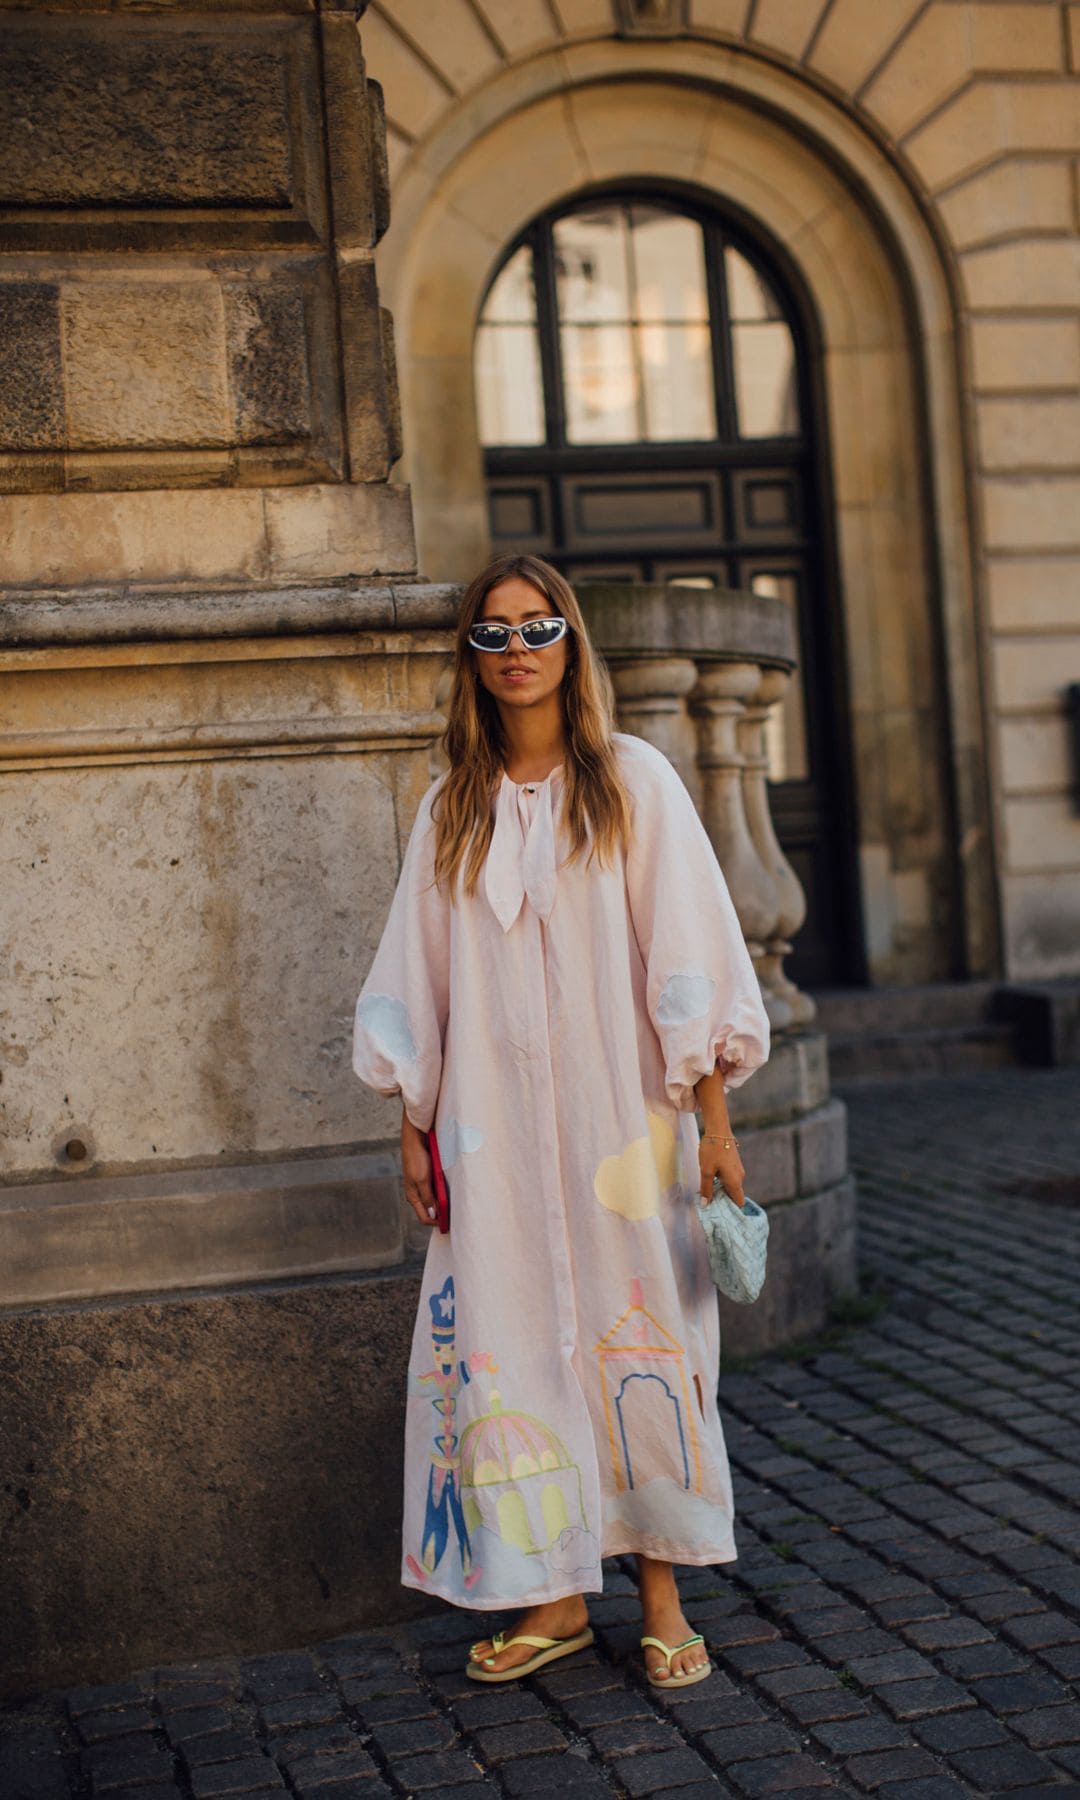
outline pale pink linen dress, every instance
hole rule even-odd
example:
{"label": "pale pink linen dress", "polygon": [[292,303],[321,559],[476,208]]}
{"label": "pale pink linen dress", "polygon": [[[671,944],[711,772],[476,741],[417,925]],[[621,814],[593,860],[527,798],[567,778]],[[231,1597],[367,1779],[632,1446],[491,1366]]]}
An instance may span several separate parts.
{"label": "pale pink linen dress", "polygon": [[602,1589],[601,1556],[634,1551],[688,1565],[734,1559],[732,1488],[715,1393],[720,1359],[717,1305],[695,1201],[699,1180],[694,1083],[721,1059],[728,1089],[742,1084],[768,1057],[769,1027],[753,968],[721,869],[685,786],[667,759],[643,739],[616,732],[614,742],[633,810],[633,847],[614,867],[561,865],[561,765],[539,784],[500,783],[493,840],[475,895],[451,902],[432,885],[434,782],[420,806],[384,934],[357,1003],[353,1063],[358,1077],[381,1094],[401,1094],[410,1119],[424,1131],[434,1123],[451,1194],[451,1232],[430,1237],[410,1364],[406,1426],[403,1582],[469,1608],[492,1609]]}

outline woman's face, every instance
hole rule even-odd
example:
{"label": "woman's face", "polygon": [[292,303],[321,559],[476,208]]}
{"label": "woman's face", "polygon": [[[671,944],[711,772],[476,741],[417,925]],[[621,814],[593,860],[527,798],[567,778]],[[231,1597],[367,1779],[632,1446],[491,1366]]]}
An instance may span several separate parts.
{"label": "woman's face", "polygon": [[[567,668],[569,633],[553,645],[537,650],[527,649],[516,635],[502,652],[472,652],[482,684],[501,705],[525,708],[542,702],[559,688]],[[557,608],[533,585],[518,575],[502,581],[488,591],[479,614],[479,619],[513,625],[557,613]]]}

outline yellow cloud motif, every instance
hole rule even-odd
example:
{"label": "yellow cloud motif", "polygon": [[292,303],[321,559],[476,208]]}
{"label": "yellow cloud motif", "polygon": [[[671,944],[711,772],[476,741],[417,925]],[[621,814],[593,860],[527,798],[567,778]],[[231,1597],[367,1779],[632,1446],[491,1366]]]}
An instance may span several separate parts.
{"label": "yellow cloud motif", "polygon": [[658,1213],[660,1194],[677,1180],[677,1159],[675,1134],[671,1125],[660,1115],[648,1112],[649,1135],[631,1141],[621,1153],[605,1157],[594,1176],[594,1192],[602,1206],[634,1222]]}

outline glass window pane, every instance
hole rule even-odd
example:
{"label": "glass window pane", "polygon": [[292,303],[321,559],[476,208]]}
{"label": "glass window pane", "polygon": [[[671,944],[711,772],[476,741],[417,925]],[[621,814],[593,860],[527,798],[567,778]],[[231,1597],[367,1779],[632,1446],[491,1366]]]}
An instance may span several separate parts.
{"label": "glass window pane", "polygon": [[631,325],[624,323],[564,325],[560,333],[564,380],[567,439],[572,444],[635,442],[640,438],[639,382],[634,360]]}
{"label": "glass window pane", "polygon": [[799,431],[799,417],[794,346],[789,326],[779,320],[760,323],[733,325],[731,335],[739,435],[744,438],[762,438],[795,434]]}
{"label": "glass window pane", "polygon": [[705,271],[703,234],[697,222],[664,209],[636,206],[631,211],[633,265],[636,285],[636,317],[643,321],[690,321],[707,324],[709,316]]}
{"label": "glass window pane", "polygon": [[474,372],[480,442],[485,446],[540,445],[546,438],[539,348],[535,326],[528,324],[481,324],[476,334]]}
{"label": "glass window pane", "polygon": [[493,283],[483,306],[480,322],[524,323],[535,322],[537,316],[532,249],[523,244],[510,258]]}
{"label": "glass window pane", "polygon": [[[773,781],[806,780],[809,775],[802,669],[796,667],[781,702],[770,709],[765,722],[765,747],[768,758],[768,778]],[[785,600],[796,615],[796,639],[798,643],[798,581],[794,575],[759,572],[751,575],[752,592]]]}
{"label": "glass window pane", "polygon": [[628,234],[625,208],[610,205],[575,213],[556,222],[553,232],[559,317],[567,322],[580,323],[592,321],[622,322],[632,318]]}
{"label": "glass window pane", "polygon": [[716,434],[715,400],[708,324],[647,324],[637,327],[645,408],[645,438],[653,443],[712,439]]}
{"label": "glass window pane", "polygon": [[729,246],[725,251],[725,264],[727,284],[729,317],[733,323],[766,321],[783,319],[783,312],[771,286],[754,266],[737,251]]}

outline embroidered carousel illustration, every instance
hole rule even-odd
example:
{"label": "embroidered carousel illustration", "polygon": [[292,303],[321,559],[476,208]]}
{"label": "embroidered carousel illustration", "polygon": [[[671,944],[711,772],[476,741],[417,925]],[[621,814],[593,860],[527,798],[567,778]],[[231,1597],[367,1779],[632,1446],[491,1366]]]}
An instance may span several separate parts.
{"label": "embroidered carousel illustration", "polygon": [[460,1488],[466,1528],[472,1534],[484,1526],[504,1542],[529,1555],[542,1554],[569,1528],[587,1529],[580,1473],[557,1434],[536,1417],[520,1411],[504,1411],[499,1391],[491,1390],[488,1411],[470,1422],[462,1433],[460,1445]]}
{"label": "embroidered carousel illustration", "polygon": [[624,1493],[660,1476],[672,1479],[685,1490],[702,1493],[701,1455],[685,1365],[685,1349],[645,1305],[642,1281],[636,1277],[630,1282],[629,1305],[594,1348],[599,1360],[605,1414],[617,1490]]}

